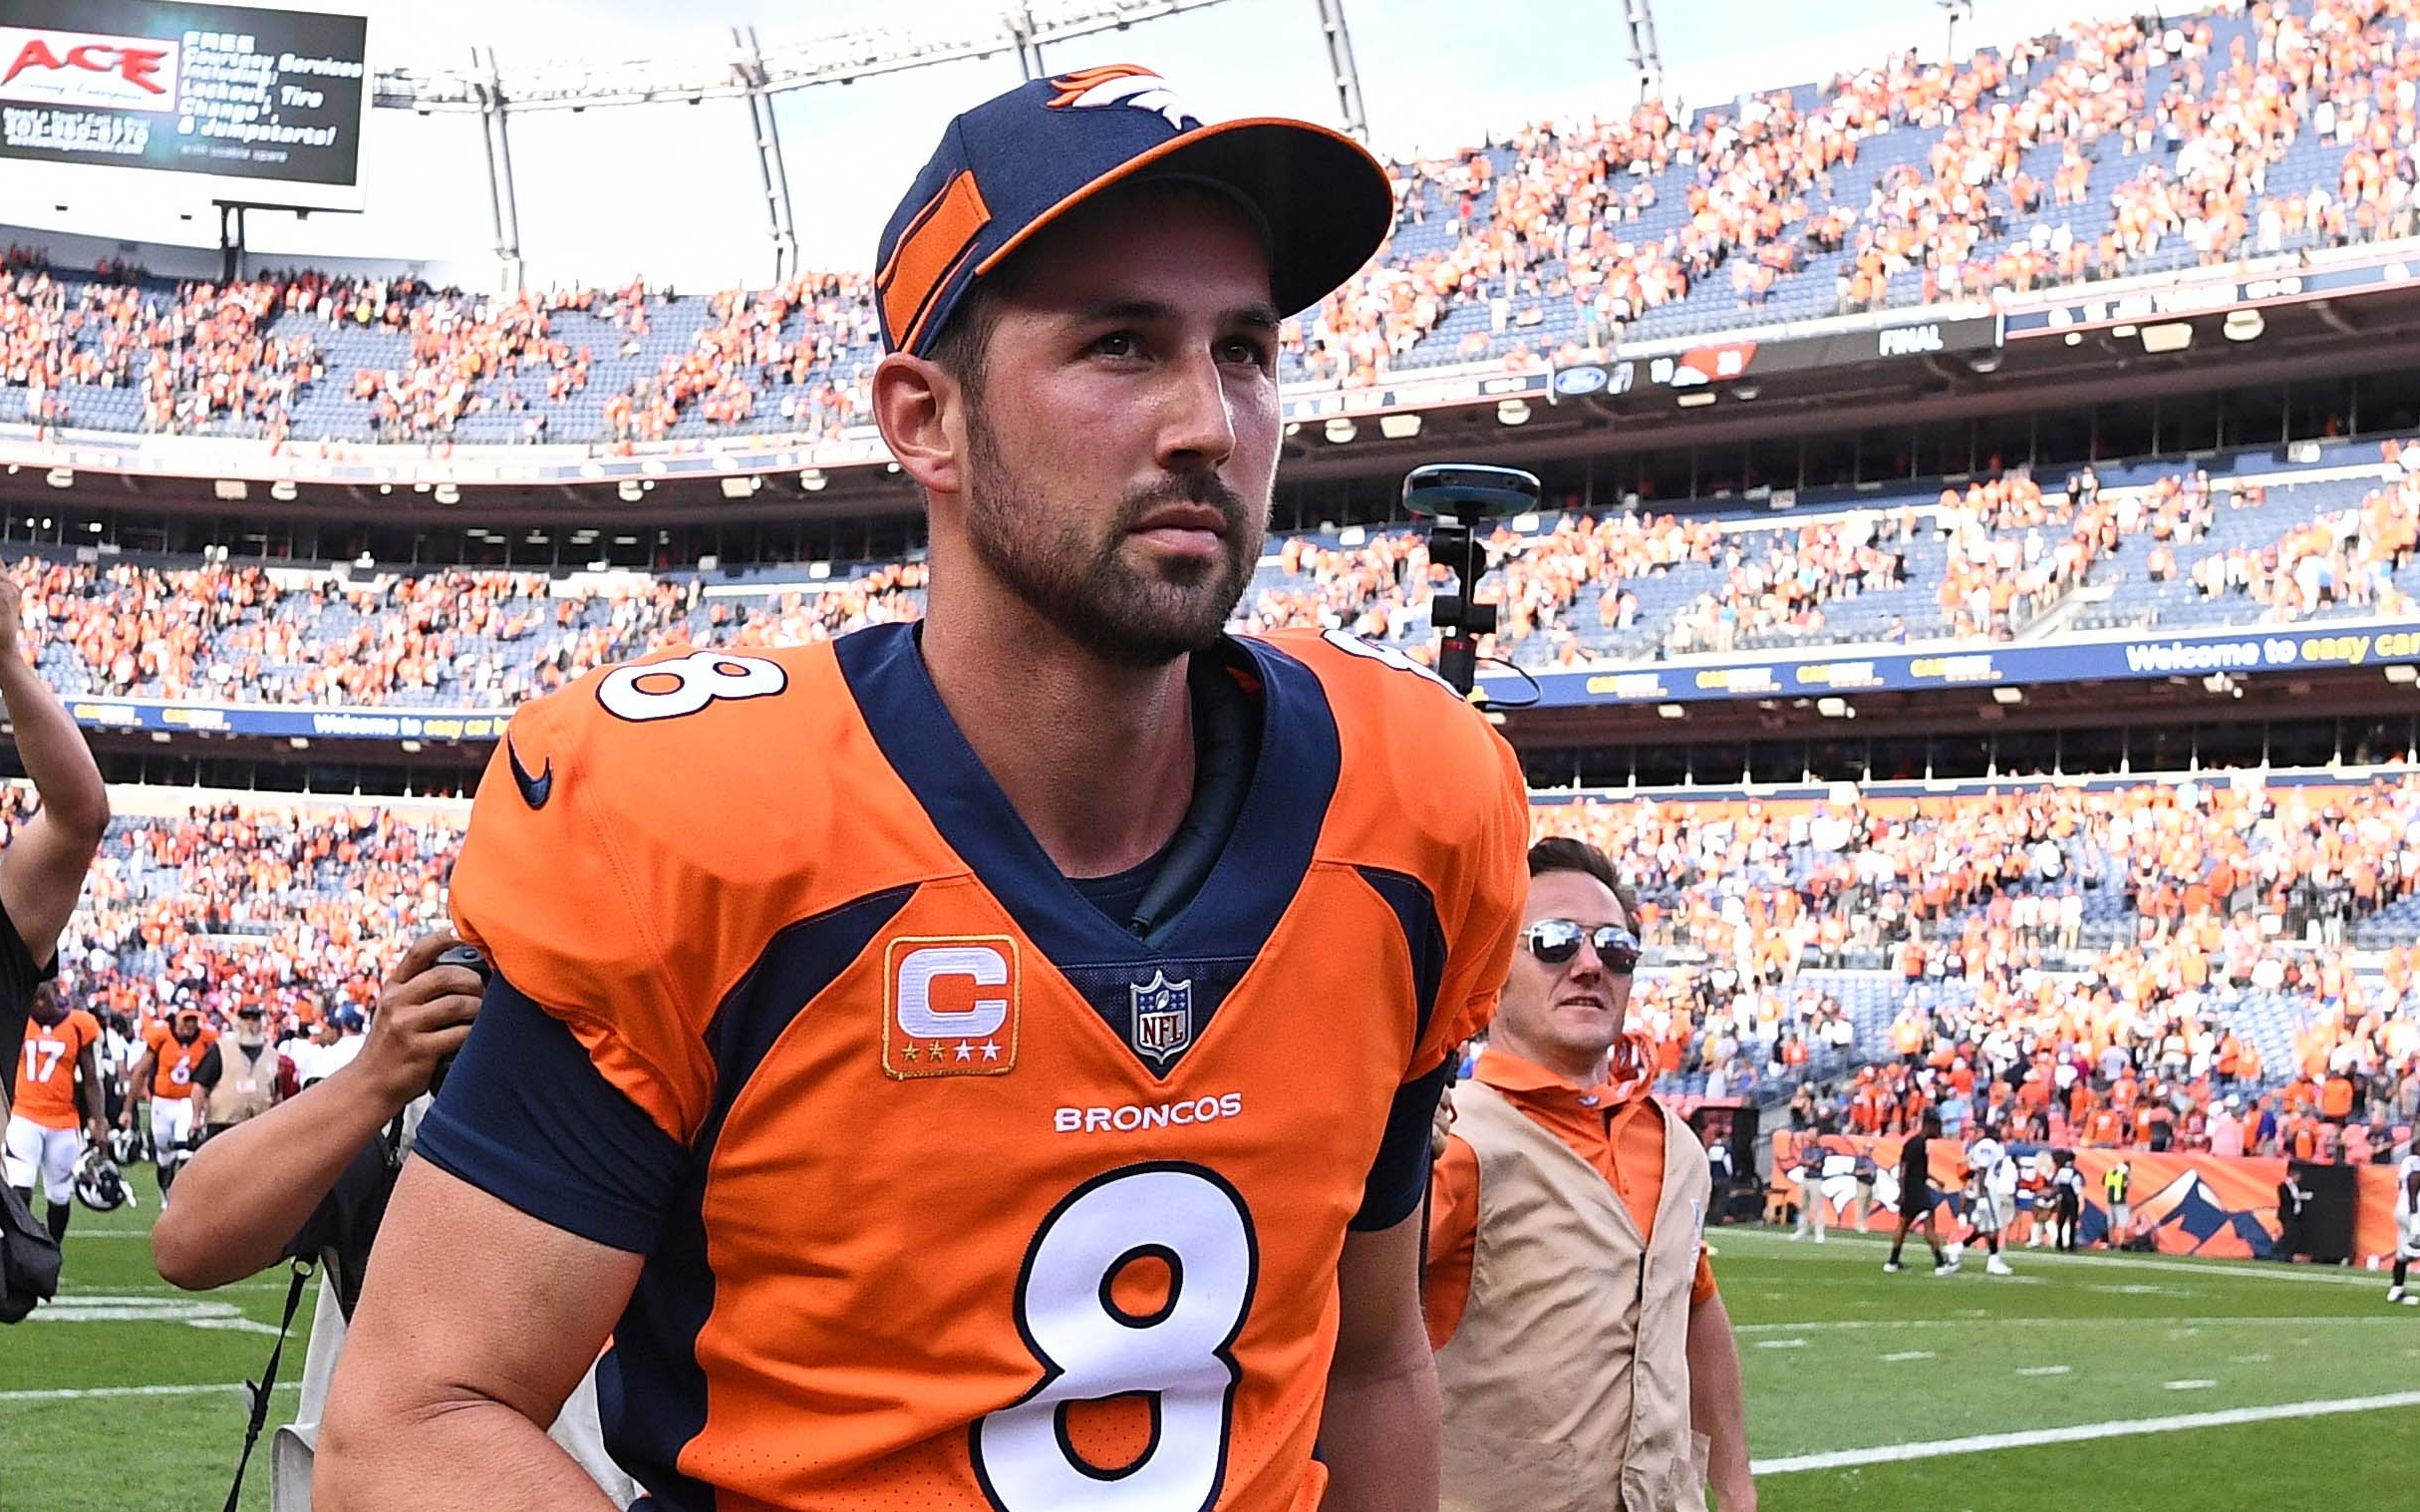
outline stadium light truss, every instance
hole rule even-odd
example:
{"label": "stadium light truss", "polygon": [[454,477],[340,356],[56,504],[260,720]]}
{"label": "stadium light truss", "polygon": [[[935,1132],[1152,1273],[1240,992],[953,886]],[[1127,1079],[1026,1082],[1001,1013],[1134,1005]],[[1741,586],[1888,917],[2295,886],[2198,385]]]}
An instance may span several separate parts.
{"label": "stadium light truss", "polygon": [[756,58],[745,50],[601,63],[590,60],[554,60],[508,71],[380,71],[373,96],[378,107],[426,112],[484,112],[498,95],[511,111],[562,110],[740,98],[852,81],[950,62],[1016,54],[1033,77],[1039,48],[1223,4],[1228,0],[1064,0],[1059,4],[1028,5],[1003,18],[998,29],[952,35],[919,27],[879,25],[800,37],[768,38]]}
{"label": "stadium light truss", "polygon": [[[808,35],[775,33],[769,42],[754,28],[733,28],[729,50],[605,63],[588,60],[548,61],[506,71],[491,48],[474,48],[469,70],[380,70],[372,90],[375,106],[427,115],[443,112],[479,115],[489,182],[495,254],[504,286],[518,289],[523,272],[508,131],[510,115],[727,99],[747,100],[773,253],[773,283],[801,272],[787,177],[771,101],[779,93],[1013,53],[1028,80],[1045,75],[1044,48],[1227,3],[1220,0],[1024,0],[989,27],[952,33],[933,27],[879,25]],[[1318,19],[1343,120],[1351,134],[1366,142],[1367,130],[1343,0],[1317,0]],[[1647,0],[1631,1],[1643,13]]]}

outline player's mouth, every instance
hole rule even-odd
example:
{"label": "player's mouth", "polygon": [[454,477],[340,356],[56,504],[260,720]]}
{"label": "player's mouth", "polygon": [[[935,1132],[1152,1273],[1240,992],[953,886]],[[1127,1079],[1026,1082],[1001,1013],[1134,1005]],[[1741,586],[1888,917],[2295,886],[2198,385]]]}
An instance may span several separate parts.
{"label": "player's mouth", "polygon": [[1160,506],[1149,511],[1138,521],[1129,533],[1172,552],[1188,555],[1214,556],[1221,551],[1228,528],[1227,518],[1220,509],[1208,504],[1183,503]]}

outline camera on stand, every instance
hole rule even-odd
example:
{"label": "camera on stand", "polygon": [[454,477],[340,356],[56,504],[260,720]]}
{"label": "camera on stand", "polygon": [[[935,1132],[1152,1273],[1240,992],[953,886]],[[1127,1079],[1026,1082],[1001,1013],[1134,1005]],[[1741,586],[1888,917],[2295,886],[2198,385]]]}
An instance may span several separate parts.
{"label": "camera on stand", "polygon": [[1485,544],[1475,527],[1483,522],[1508,519],[1537,510],[1542,490],[1538,477],[1522,469],[1474,463],[1438,463],[1414,468],[1405,478],[1402,503],[1412,516],[1432,520],[1427,537],[1430,561],[1444,563],[1455,575],[1454,591],[1434,593],[1429,616],[1440,637],[1436,672],[1466,697],[1475,687],[1478,638],[1498,628],[1497,606],[1473,602],[1474,591],[1487,566]]}

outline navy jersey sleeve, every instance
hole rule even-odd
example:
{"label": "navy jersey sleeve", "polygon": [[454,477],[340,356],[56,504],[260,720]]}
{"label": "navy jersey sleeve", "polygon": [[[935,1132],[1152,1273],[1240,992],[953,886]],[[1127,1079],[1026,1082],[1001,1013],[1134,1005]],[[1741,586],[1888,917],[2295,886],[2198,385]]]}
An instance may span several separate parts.
{"label": "navy jersey sleeve", "polygon": [[1348,1226],[1360,1232],[1387,1229],[1409,1217],[1418,1207],[1429,1183],[1433,1121],[1438,1103],[1455,1067],[1450,1059],[1397,1089],[1377,1155],[1365,1180],[1362,1206]]}
{"label": "navy jersey sleeve", "polygon": [[420,1126],[413,1153],[542,1222],[614,1249],[647,1253],[688,1169],[689,1152],[602,1075],[568,1027],[497,976],[488,986],[474,1027],[441,1093]]}

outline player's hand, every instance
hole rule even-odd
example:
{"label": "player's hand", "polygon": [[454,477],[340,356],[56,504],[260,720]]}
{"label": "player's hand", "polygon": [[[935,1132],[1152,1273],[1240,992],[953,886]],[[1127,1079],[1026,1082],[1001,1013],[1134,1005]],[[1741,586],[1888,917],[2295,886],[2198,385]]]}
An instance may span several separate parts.
{"label": "player's hand", "polygon": [[119,1129],[131,1130],[134,1126],[134,1112],[131,1104],[119,1115],[118,1124]]}
{"label": "player's hand", "polygon": [[461,966],[437,966],[437,957],[461,942],[449,930],[440,930],[417,939],[385,982],[361,1052],[355,1063],[397,1110],[427,1090],[440,1060],[461,1049],[480,1005],[483,986],[477,974]]}
{"label": "player's hand", "polygon": [[1436,1108],[1432,1116],[1431,1159],[1433,1163],[1442,1157],[1455,1116],[1452,1100],[1452,1092],[1450,1086],[1441,1092]]}
{"label": "player's hand", "polygon": [[87,1123],[86,1132],[90,1148],[106,1149],[108,1142],[108,1128],[101,1118],[92,1118]]}

